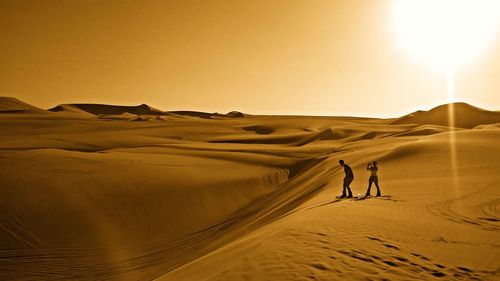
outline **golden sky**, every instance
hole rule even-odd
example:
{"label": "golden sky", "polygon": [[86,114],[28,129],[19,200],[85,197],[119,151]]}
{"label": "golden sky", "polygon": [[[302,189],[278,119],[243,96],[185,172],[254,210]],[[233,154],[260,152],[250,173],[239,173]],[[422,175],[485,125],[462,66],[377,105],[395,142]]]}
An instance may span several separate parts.
{"label": "golden sky", "polygon": [[[0,96],[13,96],[37,106],[48,108],[63,103],[149,104],[164,110],[191,110],[226,112],[234,110],[257,114],[397,116],[419,109],[426,109],[447,102],[446,83],[443,72],[414,60],[397,42],[391,18],[391,0],[164,0],[160,1],[96,0],[46,1],[1,0],[0,5]],[[456,71],[456,98],[487,109],[500,110],[500,37],[497,33],[496,40],[474,59]]]}

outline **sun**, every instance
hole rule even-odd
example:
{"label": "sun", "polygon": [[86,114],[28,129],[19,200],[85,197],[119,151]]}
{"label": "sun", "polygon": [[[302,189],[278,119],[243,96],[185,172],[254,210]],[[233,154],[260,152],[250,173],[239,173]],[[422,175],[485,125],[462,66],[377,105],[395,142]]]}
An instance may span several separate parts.
{"label": "sun", "polygon": [[417,60],[452,72],[458,67],[480,54],[489,43],[494,40],[500,23],[500,0],[393,0],[393,12],[392,17],[394,26],[400,42]]}
{"label": "sun", "polygon": [[[495,38],[500,22],[500,0],[393,0],[393,22],[398,34],[400,41],[419,62],[423,62],[441,68],[446,75],[447,93],[449,103],[448,112],[448,123],[450,128],[455,128],[455,119],[454,104],[455,100],[454,89],[454,73],[458,67],[480,54],[487,45]],[[450,159],[453,182],[456,194],[460,195],[460,183],[458,173],[458,162],[456,146],[456,138],[454,130],[450,130],[449,137]]]}

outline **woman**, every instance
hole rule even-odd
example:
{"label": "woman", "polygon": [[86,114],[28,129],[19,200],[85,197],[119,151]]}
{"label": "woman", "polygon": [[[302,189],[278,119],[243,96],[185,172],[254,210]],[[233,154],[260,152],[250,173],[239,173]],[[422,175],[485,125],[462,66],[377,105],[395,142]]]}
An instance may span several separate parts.
{"label": "woman", "polygon": [[378,178],[377,174],[378,170],[377,162],[375,161],[373,161],[367,164],[367,170],[371,171],[371,174],[369,180],[369,184],[368,189],[366,193],[366,196],[370,196],[370,191],[372,183],[375,183],[377,189],[377,193],[376,197],[381,196],[381,194],[378,183]]}

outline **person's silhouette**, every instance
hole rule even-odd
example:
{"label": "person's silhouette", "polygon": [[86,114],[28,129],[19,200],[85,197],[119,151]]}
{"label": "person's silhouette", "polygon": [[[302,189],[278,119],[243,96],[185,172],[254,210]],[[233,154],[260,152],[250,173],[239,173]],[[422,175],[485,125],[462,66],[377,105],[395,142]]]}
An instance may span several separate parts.
{"label": "person's silhouette", "polygon": [[375,196],[381,196],[380,188],[379,187],[378,182],[378,178],[377,174],[378,170],[377,162],[375,161],[373,161],[367,164],[367,170],[371,171],[371,175],[370,175],[368,188],[366,194],[366,196],[370,196],[370,190],[373,182],[375,185],[377,189],[377,195]]}
{"label": "person's silhouette", "polygon": [[[344,197],[349,198],[352,198],[352,192],[349,186],[350,184],[354,179],[354,175],[350,166],[346,164],[343,160],[339,160],[339,164],[344,168],[345,176],[343,180],[343,191],[341,196],[340,197],[340,198],[344,198]],[[348,192],[348,193],[347,197],[346,196],[346,188]]]}

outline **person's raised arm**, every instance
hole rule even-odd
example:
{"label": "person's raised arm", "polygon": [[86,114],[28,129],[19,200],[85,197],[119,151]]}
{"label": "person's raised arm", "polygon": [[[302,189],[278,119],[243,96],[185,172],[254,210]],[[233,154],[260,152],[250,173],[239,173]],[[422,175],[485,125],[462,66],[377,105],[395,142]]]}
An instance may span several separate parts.
{"label": "person's raised arm", "polygon": [[367,165],[367,170],[370,170],[372,165],[372,164],[370,161]]}

